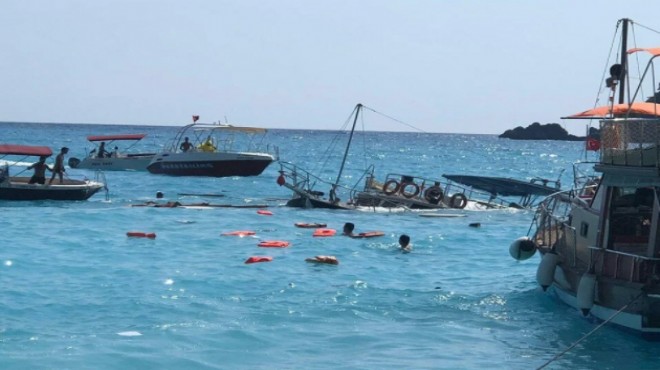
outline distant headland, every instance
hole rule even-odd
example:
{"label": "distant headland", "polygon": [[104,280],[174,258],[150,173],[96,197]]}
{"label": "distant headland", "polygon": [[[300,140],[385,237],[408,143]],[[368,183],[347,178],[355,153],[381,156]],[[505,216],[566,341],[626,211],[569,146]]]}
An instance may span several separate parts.
{"label": "distant headland", "polygon": [[[569,134],[563,127],[556,123],[541,124],[537,122],[534,122],[526,128],[520,126],[510,130],[506,130],[503,134],[499,135],[499,138],[506,138],[514,140],[548,140],[571,141],[585,141],[585,136],[577,136]],[[590,131],[590,136],[594,133]],[[589,130],[598,130],[593,128]]]}

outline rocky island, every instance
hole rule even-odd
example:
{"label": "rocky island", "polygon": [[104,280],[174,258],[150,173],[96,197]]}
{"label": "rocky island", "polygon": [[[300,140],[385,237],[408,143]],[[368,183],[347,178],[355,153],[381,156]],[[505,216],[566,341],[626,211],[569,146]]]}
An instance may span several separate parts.
{"label": "rocky island", "polygon": [[[566,130],[557,123],[541,124],[537,122],[534,122],[526,128],[520,126],[510,130],[506,130],[503,134],[499,135],[499,138],[506,138],[514,140],[549,140],[572,141],[584,141],[586,137],[582,136],[582,137],[569,134]],[[597,130],[593,128],[590,131],[590,137],[592,133],[592,130]]]}

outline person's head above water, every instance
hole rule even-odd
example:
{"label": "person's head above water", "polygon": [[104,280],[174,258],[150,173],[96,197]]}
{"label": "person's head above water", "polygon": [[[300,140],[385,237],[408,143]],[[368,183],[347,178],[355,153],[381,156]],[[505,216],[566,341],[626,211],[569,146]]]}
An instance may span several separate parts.
{"label": "person's head above water", "polygon": [[349,222],[350,223],[345,223],[343,227],[343,234],[349,235],[353,233],[355,226],[354,224]]}
{"label": "person's head above water", "polygon": [[404,234],[402,234],[399,238],[399,243],[401,247],[405,247],[409,245],[410,241],[410,237],[408,235]]}

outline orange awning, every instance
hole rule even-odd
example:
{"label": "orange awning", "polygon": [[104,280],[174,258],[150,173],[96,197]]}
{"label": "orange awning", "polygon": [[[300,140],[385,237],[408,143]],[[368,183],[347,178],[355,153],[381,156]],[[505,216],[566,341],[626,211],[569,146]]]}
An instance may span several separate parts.
{"label": "orange awning", "polygon": [[612,115],[617,116],[632,116],[636,117],[643,116],[660,116],[660,105],[654,103],[640,102],[629,104],[616,104],[611,107],[609,106],[604,106],[598,107],[579,113],[571,115],[564,118],[572,119],[587,118],[594,119],[611,117]]}
{"label": "orange awning", "polygon": [[655,57],[656,56],[660,55],[660,47],[655,47],[657,48],[634,48],[627,51],[628,54],[632,54],[636,52],[645,51]]}

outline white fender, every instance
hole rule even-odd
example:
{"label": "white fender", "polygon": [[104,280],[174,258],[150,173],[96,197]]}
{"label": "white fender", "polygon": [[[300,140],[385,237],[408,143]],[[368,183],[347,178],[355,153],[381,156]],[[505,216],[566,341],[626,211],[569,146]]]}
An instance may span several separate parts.
{"label": "white fender", "polygon": [[581,278],[578,286],[577,293],[577,304],[583,315],[587,316],[593,306],[595,297],[596,275],[589,273],[585,273]]}
{"label": "white fender", "polygon": [[553,283],[555,270],[557,265],[559,261],[559,255],[550,252],[543,255],[541,262],[539,264],[537,271],[537,282],[540,284],[544,291]]}
{"label": "white fender", "polygon": [[533,256],[536,252],[537,248],[536,243],[528,237],[524,236],[517,239],[510,245],[509,252],[512,257],[517,260],[524,260],[528,259]]}

